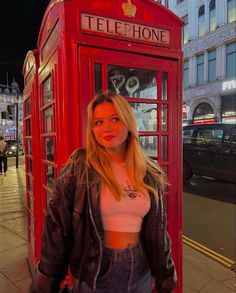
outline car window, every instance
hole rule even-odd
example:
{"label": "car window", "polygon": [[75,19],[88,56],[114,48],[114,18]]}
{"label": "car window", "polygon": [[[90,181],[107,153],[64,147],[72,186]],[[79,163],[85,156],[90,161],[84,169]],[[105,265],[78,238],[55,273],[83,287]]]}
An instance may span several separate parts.
{"label": "car window", "polygon": [[221,144],[224,132],[223,129],[217,128],[219,129],[207,128],[202,128],[197,131],[196,142],[199,145],[206,145],[204,144],[211,145],[219,145]]}
{"label": "car window", "polygon": [[231,145],[234,147],[236,147],[236,128],[234,128],[232,129],[231,140]]}
{"label": "car window", "polygon": [[193,133],[193,128],[186,128],[188,129],[183,129],[183,143],[191,144],[192,137]]}

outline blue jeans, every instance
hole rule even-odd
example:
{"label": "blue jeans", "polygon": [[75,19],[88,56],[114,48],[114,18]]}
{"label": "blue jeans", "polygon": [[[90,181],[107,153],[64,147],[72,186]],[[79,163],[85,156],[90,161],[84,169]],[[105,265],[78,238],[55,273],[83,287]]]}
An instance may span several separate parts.
{"label": "blue jeans", "polygon": [[151,293],[151,275],[149,265],[140,242],[139,242],[134,246],[119,250],[107,248],[103,248],[103,254],[100,271],[99,273],[95,290],[91,290],[83,281],[81,287],[81,293],[89,293],[93,292],[98,293]]}

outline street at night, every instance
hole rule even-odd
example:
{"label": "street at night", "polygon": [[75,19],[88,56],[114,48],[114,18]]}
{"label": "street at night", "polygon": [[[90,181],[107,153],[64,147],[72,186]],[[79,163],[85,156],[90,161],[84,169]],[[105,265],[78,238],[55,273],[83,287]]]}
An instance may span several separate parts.
{"label": "street at night", "polygon": [[188,183],[184,185],[183,200],[183,213],[184,225],[183,230],[185,236],[226,257],[232,260],[236,258],[235,251],[235,241],[236,223],[235,219],[236,203],[236,185],[230,183],[203,178],[199,176],[194,176]]}

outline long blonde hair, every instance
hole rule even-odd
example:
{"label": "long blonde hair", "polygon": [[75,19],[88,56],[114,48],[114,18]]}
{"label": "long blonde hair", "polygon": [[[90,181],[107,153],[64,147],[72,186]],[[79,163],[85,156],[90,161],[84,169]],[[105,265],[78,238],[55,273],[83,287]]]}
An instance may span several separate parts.
{"label": "long blonde hair", "polygon": [[[93,131],[94,122],[93,119],[93,113],[96,106],[105,102],[112,103],[120,120],[128,128],[126,165],[129,176],[135,188],[141,192],[146,189],[154,194],[157,199],[158,193],[157,187],[164,189],[166,182],[165,175],[162,169],[155,162],[145,155],[139,143],[136,119],[131,107],[125,98],[115,93],[107,91],[94,96],[96,97],[89,103],[87,110],[87,116],[88,120],[87,125],[87,143],[86,162],[88,166],[92,168],[101,176],[102,182],[106,183],[113,192],[116,199],[119,200],[124,196],[120,185],[117,181],[113,174],[110,163],[110,160],[104,147],[99,144],[96,140]],[[155,182],[155,188],[144,182],[144,178],[147,172],[149,172]]]}

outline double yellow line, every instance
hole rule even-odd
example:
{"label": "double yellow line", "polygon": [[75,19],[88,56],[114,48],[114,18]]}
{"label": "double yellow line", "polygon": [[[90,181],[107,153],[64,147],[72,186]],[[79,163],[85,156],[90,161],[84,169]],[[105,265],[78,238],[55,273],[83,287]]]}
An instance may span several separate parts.
{"label": "double yellow line", "polygon": [[235,263],[234,261],[212,250],[197,242],[183,235],[183,243],[195,249],[219,262],[225,266],[229,268],[233,266]]}

